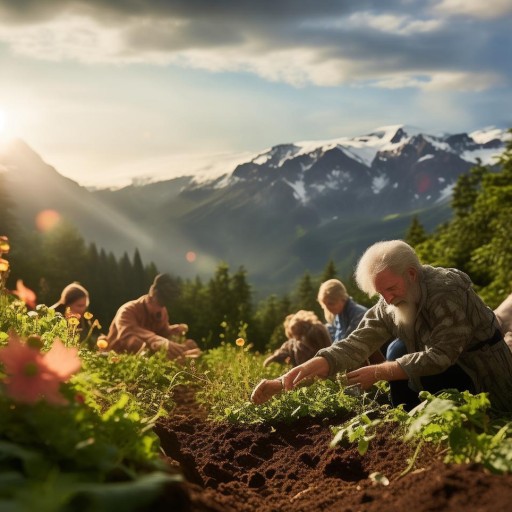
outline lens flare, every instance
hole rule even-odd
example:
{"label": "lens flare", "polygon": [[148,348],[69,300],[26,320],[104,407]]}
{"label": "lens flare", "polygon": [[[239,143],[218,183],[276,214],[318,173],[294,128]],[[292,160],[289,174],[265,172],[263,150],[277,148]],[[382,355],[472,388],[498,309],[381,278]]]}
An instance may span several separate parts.
{"label": "lens flare", "polygon": [[61,218],[60,214],[54,210],[48,209],[42,211],[38,213],[35,220],[36,226],[39,231],[44,232],[49,231],[57,225]]}
{"label": "lens flare", "polygon": [[186,260],[190,263],[191,263],[195,261],[197,257],[196,253],[192,251],[188,251],[186,254]]}

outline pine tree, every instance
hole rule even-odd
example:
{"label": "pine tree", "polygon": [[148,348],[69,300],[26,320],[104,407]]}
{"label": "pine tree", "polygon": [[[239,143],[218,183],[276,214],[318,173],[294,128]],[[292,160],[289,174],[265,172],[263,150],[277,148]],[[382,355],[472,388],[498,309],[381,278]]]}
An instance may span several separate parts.
{"label": "pine tree", "polygon": [[316,286],[314,285],[310,274],[307,270],[299,282],[299,284],[297,289],[296,310],[304,309],[302,310],[314,311],[318,315],[320,314],[321,310],[316,299],[318,291]]}
{"label": "pine tree", "polygon": [[332,258],[331,258],[324,269],[320,278],[320,284],[328,280],[333,279],[338,279],[338,275],[336,267],[334,262]]}
{"label": "pine tree", "polygon": [[133,258],[132,275],[132,285],[135,293],[134,293],[137,297],[147,293],[148,289],[146,281],[146,276],[145,271],[140,254],[138,249],[136,247]]}
{"label": "pine tree", "polygon": [[417,215],[414,215],[410,225],[405,236],[405,240],[410,246],[414,247],[422,243],[426,240],[428,236],[423,226],[420,222]]}
{"label": "pine tree", "polygon": [[61,221],[55,228],[44,234],[42,241],[42,249],[39,262],[42,263],[42,275],[48,286],[47,290],[40,289],[39,301],[48,304],[56,302],[63,288],[74,281],[78,281],[86,275],[87,261],[87,251],[84,240],[76,228],[66,221]]}

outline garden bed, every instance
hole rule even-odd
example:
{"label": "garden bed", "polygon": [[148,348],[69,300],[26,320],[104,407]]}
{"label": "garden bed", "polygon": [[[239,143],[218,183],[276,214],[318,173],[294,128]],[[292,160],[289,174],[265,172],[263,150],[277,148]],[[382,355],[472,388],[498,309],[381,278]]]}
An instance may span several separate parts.
{"label": "garden bed", "polygon": [[[348,418],[322,419],[303,418],[292,424],[261,425],[246,425],[210,422],[195,400],[192,389],[176,388],[175,395],[177,406],[170,417],[160,420],[156,428],[163,448],[168,457],[182,468],[194,511],[295,511],[399,511],[403,510],[426,511],[509,511],[512,500],[512,475],[492,475],[477,465],[447,465],[442,462],[443,455],[428,447],[421,451],[412,469],[404,476],[400,476],[413,455],[413,448],[393,436],[391,426],[377,434],[365,455],[360,455],[356,446],[347,445],[328,448],[332,438],[331,425],[338,425]],[[390,481],[388,486],[377,482],[381,476]]]}

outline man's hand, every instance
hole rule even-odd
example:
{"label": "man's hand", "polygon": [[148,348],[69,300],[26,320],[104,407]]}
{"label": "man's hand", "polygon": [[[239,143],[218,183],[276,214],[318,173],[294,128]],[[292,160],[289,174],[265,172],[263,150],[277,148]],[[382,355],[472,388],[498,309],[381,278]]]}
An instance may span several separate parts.
{"label": "man's hand", "polygon": [[264,379],[256,386],[251,395],[251,401],[256,404],[259,405],[269,400],[275,395],[283,390],[283,385],[281,379],[274,379],[270,380]]}
{"label": "man's hand", "polygon": [[347,374],[347,385],[360,385],[363,390],[367,390],[376,382],[383,379],[376,378],[376,374],[375,365],[369,365],[371,366],[366,366],[348,373]]}
{"label": "man's hand", "polygon": [[172,360],[176,359],[179,360],[183,358],[187,349],[182,345],[178,343],[171,341],[167,340],[167,354],[168,358]]}
{"label": "man's hand", "polygon": [[329,366],[327,360],[323,357],[315,357],[287,372],[282,378],[283,378],[284,389],[288,391],[294,388],[303,382],[312,380],[316,377],[325,378],[329,375]]}
{"label": "man's hand", "polygon": [[181,323],[183,324],[173,324],[169,326],[169,331],[170,335],[174,335],[183,336],[189,331],[188,326],[189,325]]}
{"label": "man's hand", "polygon": [[194,348],[186,350],[185,350],[183,354],[185,358],[190,358],[194,359],[199,357],[202,353],[202,351],[198,348]]}
{"label": "man's hand", "polygon": [[372,385],[381,380],[389,381],[400,380],[406,380],[408,376],[398,363],[394,361],[376,365],[372,365],[363,367],[348,373],[347,374],[347,381],[349,385],[358,384],[365,390],[369,389]]}

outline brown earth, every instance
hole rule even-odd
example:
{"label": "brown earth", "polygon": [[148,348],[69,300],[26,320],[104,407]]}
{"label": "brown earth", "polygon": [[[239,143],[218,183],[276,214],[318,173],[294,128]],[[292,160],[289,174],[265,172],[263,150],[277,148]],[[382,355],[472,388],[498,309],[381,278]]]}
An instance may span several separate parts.
{"label": "brown earth", "polygon": [[[353,446],[328,447],[333,436],[330,426],[342,423],[343,418],[324,420],[306,418],[290,425],[239,425],[214,423],[207,420],[205,412],[195,403],[192,392],[182,389],[176,393],[177,407],[172,415],[159,423],[156,430],[166,454],[172,463],[180,466],[187,481],[185,485],[194,512],[344,511],[348,512],[425,511],[482,511],[503,512],[512,510],[512,475],[492,475],[477,465],[447,465],[442,462],[443,455],[430,448],[422,450],[411,471],[400,477],[413,454],[413,448],[397,439],[390,429],[377,435],[371,442],[368,452],[362,457]],[[376,471],[387,477],[390,485],[375,484],[368,476]]]}

